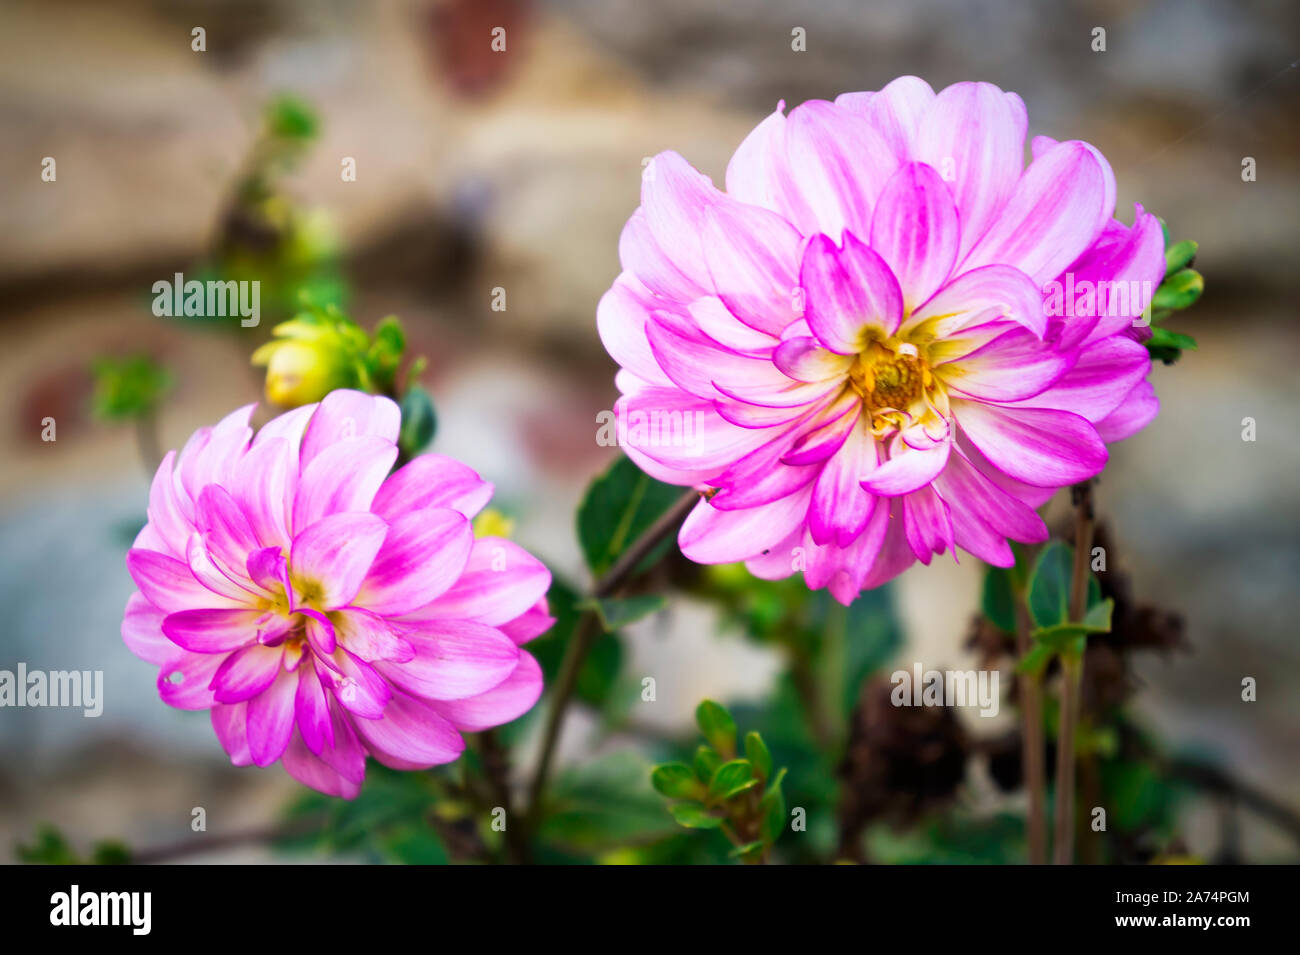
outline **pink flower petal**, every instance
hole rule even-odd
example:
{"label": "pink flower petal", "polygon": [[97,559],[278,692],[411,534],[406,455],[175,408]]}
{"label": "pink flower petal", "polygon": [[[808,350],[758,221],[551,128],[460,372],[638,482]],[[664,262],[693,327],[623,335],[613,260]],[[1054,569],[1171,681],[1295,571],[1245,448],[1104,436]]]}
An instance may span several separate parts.
{"label": "pink flower petal", "polygon": [[486,537],[475,540],[466,567],[453,586],[418,613],[418,617],[473,620],[491,626],[500,626],[515,620],[542,601],[541,614],[546,615],[544,597],[551,584],[551,573],[545,565],[514,542],[496,537]]}
{"label": "pink flower petal", "polygon": [[493,627],[469,621],[443,620],[404,626],[400,628],[415,650],[414,658],[402,663],[379,662],[375,664],[376,670],[399,688],[423,698],[440,700],[459,699],[481,693],[499,684],[515,669],[520,651],[511,639]]}
{"label": "pink flower petal", "polygon": [[461,731],[475,732],[508,723],[530,710],[541,695],[543,683],[541,669],[537,662],[529,653],[520,651],[517,665],[509,677],[493,688],[477,695],[454,701],[436,701],[430,705]]}
{"label": "pink flower petal", "polygon": [[400,409],[391,399],[348,389],[339,389],[329,393],[318,405],[303,434],[300,455],[300,470],[305,473],[312,462],[320,453],[350,439],[371,437],[395,446],[400,428]]}
{"label": "pink flower petal", "polygon": [[1025,328],[1002,322],[1011,328],[971,352],[954,360],[937,364],[932,371],[947,387],[982,400],[1002,402],[1029,399],[1047,390],[1066,375],[1074,360],[1074,356],[1060,353]]}
{"label": "pink flower petal", "polygon": [[1115,442],[1131,436],[1155,419],[1161,405],[1149,381],[1139,381],[1112,412],[1096,424],[1096,428],[1101,439],[1107,442]]}
{"label": "pink flower petal", "polygon": [[909,312],[928,300],[947,280],[957,257],[961,231],[956,205],[949,189],[936,171],[927,165],[913,162],[905,165],[890,179],[876,205],[871,224],[870,245],[885,261],[896,278],[902,293],[904,310]]}
{"label": "pink flower petal", "polygon": [[745,560],[758,556],[782,540],[805,521],[811,495],[811,486],[766,505],[736,511],[721,510],[703,500],[690,512],[679,533],[679,543],[684,555],[697,563],[712,564]]}
{"label": "pink flower petal", "polygon": [[464,748],[464,742],[454,726],[429,705],[398,690],[387,705],[381,719],[356,721],[354,728],[378,761],[393,768],[404,769],[428,768],[455,760]]}
{"label": "pink flower petal", "polygon": [[446,591],[461,576],[475,540],[469,520],[458,511],[445,507],[431,507],[405,513],[390,523],[384,540],[355,599],[356,604],[378,614],[390,616],[411,612],[425,605]]}
{"label": "pink flower petal", "polygon": [[293,543],[290,562],[295,582],[314,584],[319,609],[333,609],[348,605],[358,593],[384,541],[389,526],[380,518],[370,513],[338,513],[322,518],[298,534]]}
{"label": "pink flower petal", "polygon": [[473,469],[450,458],[436,454],[422,454],[393,473],[381,486],[371,506],[371,511],[389,521],[407,512],[433,507],[451,507],[472,519],[491,499],[494,488],[492,484],[483,480]]}
{"label": "pink flower petal", "polygon": [[962,82],[942,89],[918,126],[916,156],[936,170],[948,181],[961,216],[961,243],[958,260],[977,244],[1014,192],[1024,166],[1024,143],[1028,116],[1021,98],[987,83]]}
{"label": "pink flower petal", "polygon": [[277,761],[285,751],[294,727],[295,699],[299,675],[281,670],[272,684],[265,691],[247,701],[247,735],[250,754],[255,765],[267,766]]}
{"label": "pink flower petal", "polygon": [[336,513],[369,511],[397,456],[397,446],[381,437],[373,435],[342,439],[318,451],[303,470],[294,501],[292,527],[295,535],[325,517]]}
{"label": "pink flower petal", "polygon": [[1044,310],[1042,292],[1026,274],[1010,266],[992,265],[968,271],[952,280],[906,320],[901,329],[901,334],[910,334],[925,325],[924,331],[937,340],[948,338],[966,328],[984,324],[999,318],[1005,318],[1020,324],[1041,339],[1046,332],[1049,323]]}
{"label": "pink flower petal", "polygon": [[259,694],[268,688],[281,671],[284,652],[281,647],[270,647],[254,644],[231,653],[216,672],[210,686],[218,703],[238,703]]}
{"label": "pink flower petal", "polygon": [[776,337],[791,322],[800,317],[794,309],[797,278],[795,267],[799,259],[802,238],[796,229],[778,215],[756,206],[730,201],[720,201],[710,206],[704,215],[703,252],[713,287],[728,311],[752,328]]}
{"label": "pink flower petal", "polygon": [[890,451],[890,457],[861,480],[861,486],[868,492],[888,497],[908,494],[924,487],[934,480],[943,470],[948,460],[951,448],[951,441],[943,441],[926,450],[915,450],[900,438],[895,438]]}
{"label": "pink flower petal", "polygon": [[1080,142],[1065,142],[1053,147],[1031,164],[986,232],[973,247],[962,265],[962,271],[990,264],[1012,265],[1029,275],[1040,287],[1057,276],[1095,241],[1113,212],[1113,191],[1108,195],[1108,182],[1113,183],[1109,167],[1092,148]]}
{"label": "pink flower petal", "polygon": [[170,640],[184,649],[199,653],[225,653],[256,642],[265,615],[262,611],[247,609],[194,609],[168,614],[163,621],[163,631]]}
{"label": "pink flower petal", "polygon": [[1008,409],[965,399],[957,399],[952,402],[952,410],[960,428],[993,465],[1015,479],[1031,485],[1056,488],[1075,483],[1099,473],[1107,461],[1107,451],[1093,426],[1080,416],[1065,411],[1031,408]]}
{"label": "pink flower petal", "polygon": [[877,497],[863,489],[861,482],[876,469],[878,461],[878,445],[869,432],[860,426],[853,429],[848,439],[826,463],[815,483],[807,523],[813,539],[820,546],[833,541],[840,547],[846,547],[864,531],[877,503]]}
{"label": "pink flower petal", "polygon": [[885,337],[892,335],[899,326],[903,310],[902,294],[897,281],[882,258],[849,232],[844,237],[844,246],[838,249],[827,235],[816,235],[809,242],[804,254],[800,271],[800,284],[806,293],[806,318],[813,333],[826,348],[843,355],[853,355],[863,350],[872,331]]}

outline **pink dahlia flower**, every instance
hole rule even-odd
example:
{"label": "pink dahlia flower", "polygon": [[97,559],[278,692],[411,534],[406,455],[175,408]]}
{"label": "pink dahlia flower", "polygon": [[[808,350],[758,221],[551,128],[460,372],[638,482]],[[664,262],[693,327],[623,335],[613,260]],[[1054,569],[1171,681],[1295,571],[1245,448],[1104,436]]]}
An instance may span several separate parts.
{"label": "pink dahlia flower", "polygon": [[325,793],[351,798],[361,789],[367,755],[397,769],[420,769],[455,760],[465,746],[461,734],[509,722],[533,706],[543,687],[538,663],[518,647],[552,625],[545,599],[551,576],[544,565],[507,539],[475,538],[469,521],[489,500],[494,489],[470,469],[444,456],[422,455],[389,476],[397,454],[399,410],[392,400],[337,390],[319,402],[283,414],[252,435],[250,405],[195,433],[180,454],[169,452],[153,478],[147,523],[126,558],[138,591],[128,600],[121,635],[134,654],[161,667],[157,686],[164,702],[183,709],[208,709],[218,738],[235,765],[282,763],[291,776]]}
{"label": "pink dahlia flower", "polygon": [[701,563],[743,561],[761,578],[779,578],[803,569],[809,587],[828,588],[841,603],[895,576],[913,562],[960,548],[998,566],[1013,563],[1008,539],[1033,543],[1047,536],[1035,509],[1059,488],[1099,473],[1107,459],[1106,443],[1130,436],[1153,418],[1159,405],[1147,381],[1150,361],[1132,328],[1164,274],[1162,229],[1139,205],[1131,228],[1115,220],[1115,180],[1106,159],[1088,143],[1035,138],[1025,166],[1026,109],[1020,97],[984,83],[959,83],[936,93],[918,77],[902,77],[878,92],[852,93],[775,112],[753,130],[729,162],[724,193],[672,151],[656,156],[644,176],[641,205],[624,228],[619,250],[624,270],[600,304],[597,323],[606,348],[620,365],[618,413],[626,451],[647,473],[671,483],[716,489],[692,511],[679,536],[683,553]]}

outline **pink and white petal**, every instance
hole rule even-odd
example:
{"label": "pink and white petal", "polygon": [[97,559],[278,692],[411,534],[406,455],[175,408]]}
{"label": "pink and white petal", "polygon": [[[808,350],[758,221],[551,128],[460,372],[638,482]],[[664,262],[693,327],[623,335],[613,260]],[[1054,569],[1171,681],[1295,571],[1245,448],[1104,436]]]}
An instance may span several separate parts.
{"label": "pink and white petal", "polygon": [[1049,328],[1041,290],[1026,274],[1011,266],[993,265],[967,271],[953,279],[911,315],[902,326],[900,334],[910,334],[918,330],[936,340],[948,338],[964,329],[984,324],[999,318],[1006,318],[1024,327],[1041,339]]}
{"label": "pink and white petal", "polygon": [[475,540],[463,572],[453,586],[418,613],[416,617],[472,620],[491,626],[501,626],[515,620],[542,601],[541,614],[546,617],[545,595],[551,584],[552,576],[546,565],[512,541],[496,537],[483,537]]}
{"label": "pink and white petal", "polygon": [[923,488],[934,480],[946,466],[951,450],[951,441],[942,441],[925,450],[915,449],[900,437],[896,437],[890,449],[890,456],[861,480],[861,486],[865,491],[887,497],[905,495]]}
{"label": "pink and white petal", "polygon": [[[1106,291],[1106,302],[1097,301],[1098,319],[1084,339],[1085,343],[1120,334],[1132,327],[1135,319],[1144,313],[1163,279],[1165,268],[1163,232],[1158,219],[1137,205],[1134,226],[1130,229],[1120,226],[1109,240],[1099,242],[1071,267],[1076,286],[1085,281]],[[1070,344],[1070,339],[1063,335],[1062,344]]]}
{"label": "pink and white petal", "polygon": [[180,456],[179,471],[182,486],[191,500],[196,500],[203,487],[212,483],[228,485],[235,466],[252,436],[252,431],[248,424],[256,404],[250,404],[235,410],[211,428],[199,430],[187,443]]}
{"label": "pink and white petal", "polygon": [[786,152],[789,170],[795,188],[810,210],[812,219],[802,216],[791,220],[803,235],[824,233],[837,240],[846,229],[864,237],[869,234],[873,202],[903,159],[864,118],[826,101],[810,100],[792,110],[786,124]]}
{"label": "pink and white petal", "polygon": [[195,524],[197,531],[203,535],[208,554],[216,561],[225,575],[240,580],[247,572],[248,558],[262,547],[249,521],[233,496],[220,485],[209,485],[203,489],[196,503]]}
{"label": "pink and white petal", "polygon": [[458,511],[443,506],[409,512],[394,519],[388,526],[387,534],[355,599],[357,605],[384,616],[394,616],[410,612],[431,602],[454,584],[464,570],[474,543],[474,536],[469,520]]}
{"label": "pink and white petal", "polygon": [[673,327],[663,312],[647,321],[646,330],[651,349],[660,367],[670,380],[685,392],[698,397],[712,400],[722,395],[714,383],[736,382],[765,393],[789,387],[790,381],[769,360],[749,357],[712,343],[697,331],[695,338],[689,337],[681,326]]}
{"label": "pink and white petal", "polygon": [[799,317],[794,309],[797,280],[796,269],[803,239],[798,231],[779,215],[762,208],[727,199],[711,205],[704,216],[703,253],[713,288],[727,309],[746,325],[768,335],[779,336],[784,328]]}
{"label": "pink and white petal", "polygon": [[314,665],[309,662],[301,668],[295,695],[294,706],[295,722],[305,744],[314,755],[334,746],[334,736],[327,695]]}
{"label": "pink and white petal", "polygon": [[317,452],[302,472],[293,507],[292,530],[296,534],[325,517],[336,513],[369,511],[397,456],[397,447],[381,436],[366,435],[352,438],[343,438]]}
{"label": "pink and white petal", "polygon": [[356,607],[347,607],[330,614],[336,640],[362,660],[367,662],[390,661],[401,663],[411,660],[415,655],[415,649],[381,615]]}
{"label": "pink and white petal", "polygon": [[1042,408],[1004,408],[972,400],[953,399],[952,410],[960,429],[994,466],[1013,478],[1030,485],[1059,488],[1094,476],[1104,468],[1108,454],[1094,427],[1083,417],[1068,412]]}
{"label": "pink and white petal", "polygon": [[427,768],[455,760],[464,749],[464,741],[453,725],[428,704],[400,691],[395,691],[381,718],[372,720],[360,720],[355,723],[355,729],[377,760],[387,766],[399,769]]}
{"label": "pink and white petal", "polygon": [[876,205],[872,219],[869,244],[885,261],[896,278],[902,294],[904,312],[910,312],[931,298],[946,282],[956,261],[960,244],[961,228],[956,205],[948,186],[934,169],[922,163],[912,162],[901,167],[888,182]]}
{"label": "pink and white petal", "polygon": [[187,564],[159,552],[133,548],[128,552],[126,561],[128,572],[144,597],[154,606],[165,613],[199,607],[224,608],[240,608],[248,606],[243,599],[233,599],[221,593],[211,591],[197,580]]}
{"label": "pink and white petal", "polygon": [[677,269],[701,289],[706,291],[711,288],[711,280],[706,262],[703,237],[705,214],[708,207],[724,198],[707,177],[696,170],[679,154],[673,151],[665,151],[654,157],[642,178],[641,207],[651,234],[661,251],[669,257]]}
{"label": "pink and white petal", "polygon": [[153,606],[140,592],[133,592],[127,601],[121,629],[122,640],[134,654],[149,663],[160,665],[177,653],[177,646],[162,633],[162,624],[165,614]]}
{"label": "pink and white petal", "polygon": [[[293,542],[290,561],[295,582],[300,589],[306,583],[314,586],[319,608],[334,609],[350,604],[361,588],[387,535],[388,525],[378,516],[368,513],[335,513],[323,518],[299,533]],[[301,602],[303,595],[300,590],[296,598]]]}
{"label": "pink and white petal", "polygon": [[890,147],[894,153],[905,160],[917,158],[918,136],[922,121],[935,102],[936,94],[927,82],[915,76],[903,76],[895,79],[877,92],[856,92],[842,94],[835,99],[836,104],[862,116],[871,124]]}
{"label": "pink and white petal", "polygon": [[550,615],[547,600],[543,597],[529,609],[514,619],[498,625],[499,629],[514,641],[517,645],[521,645],[543,634],[555,624],[556,618]]}
{"label": "pink and white petal", "polygon": [[790,378],[802,382],[813,383],[835,378],[842,379],[846,377],[853,363],[853,357],[826,350],[817,339],[809,336],[800,336],[784,340],[773,352],[772,361],[781,372]]}
{"label": "pink and white petal", "polygon": [[621,367],[630,371],[646,382],[665,385],[670,383],[653,357],[645,331],[646,321],[653,310],[660,307],[632,272],[623,272],[599,301],[596,316],[598,333],[607,352]]}
{"label": "pink and white petal", "polygon": [[755,558],[783,540],[794,530],[804,524],[812,492],[810,487],[765,505],[737,511],[719,510],[703,499],[688,515],[679,533],[679,545],[688,559],[705,564],[725,563]]}
{"label": "pink and white petal", "polygon": [[941,90],[921,121],[917,134],[916,156],[948,178],[961,218],[959,262],[989,228],[1013,193],[1024,167],[1024,143],[1027,126],[1027,112],[1019,97],[987,83],[961,82]]}
{"label": "pink and white petal", "polygon": [[201,710],[211,708],[215,702],[210,683],[225,657],[220,654],[193,653],[180,651],[164,664],[160,670],[156,683],[162,702],[176,708],[188,710]]}
{"label": "pink and white petal", "polygon": [[[687,308],[688,314],[700,332],[723,347],[750,357],[765,357],[770,355],[778,340],[774,336],[754,328],[742,321],[717,296],[706,296],[695,300]],[[651,355],[651,360],[660,379],[654,383],[667,384],[668,380]],[[646,353],[650,355],[648,341],[644,341]],[[793,299],[787,288],[787,299]],[[610,355],[618,359],[611,350]]]}
{"label": "pink and white petal", "polygon": [[949,506],[929,485],[903,497],[903,522],[906,539],[916,558],[928,566],[933,555],[948,552],[954,552],[954,533]]}
{"label": "pink and white petal", "polygon": [[863,532],[878,502],[877,496],[863,489],[861,482],[876,469],[878,462],[878,444],[865,427],[854,428],[842,447],[826,462],[815,482],[808,517],[808,527],[814,541],[821,546],[834,542],[838,547],[847,547]]}
{"label": "pink and white petal", "polygon": [[[1114,336],[1096,341],[1082,349],[1073,367],[1048,388],[1040,393],[1013,403],[1019,406],[1052,408],[1077,413],[1095,424],[1114,411],[1135,386],[1145,379],[1151,368],[1149,353],[1144,346],[1126,336]],[[977,394],[981,399],[990,395]]]}
{"label": "pink and white petal", "polygon": [[1149,381],[1140,381],[1125,397],[1113,411],[1097,423],[1096,428],[1101,439],[1109,443],[1128,438],[1145,427],[1157,416],[1160,404],[1153,387]]}
{"label": "pink and white petal", "polygon": [[183,559],[185,544],[194,529],[192,522],[188,519],[177,496],[175,474],[176,451],[169,451],[163,459],[156,472],[151,485],[148,508],[149,525],[153,526],[164,546],[158,549],[174,557]]}
{"label": "pink and white petal", "polygon": [[798,492],[816,478],[819,469],[817,465],[785,465],[780,460],[792,447],[792,435],[782,432],[767,444],[736,462],[719,475],[715,483],[721,488],[710,500],[711,506],[723,510],[740,510],[764,505]]}
{"label": "pink and white petal", "polygon": [[660,297],[670,303],[685,304],[711,291],[678,268],[673,259],[658,243],[652,233],[643,208],[637,208],[624,226],[619,239],[619,259],[625,273],[634,275],[652,295]]}
{"label": "pink and white petal", "polygon": [[[769,440],[771,435],[734,425],[718,415],[711,401],[689,395],[679,390],[650,387],[619,399],[614,406],[620,426],[619,442],[628,455],[640,454],[668,468],[710,476]],[[698,483],[694,479],[669,483]]]}
{"label": "pink and white petal", "polygon": [[[196,531],[189,539],[186,553],[188,566],[191,573],[207,590],[225,597],[228,601],[246,606],[253,605],[262,594],[247,576],[246,562],[228,569],[223,565],[218,564],[208,549],[205,537]],[[211,606],[211,602],[200,602],[197,606]]]}
{"label": "pink and white petal", "polygon": [[392,688],[371,664],[367,663],[344,648],[339,648],[329,659],[329,667],[317,670],[319,676],[338,701],[348,712],[365,720],[379,719],[393,695]]}
{"label": "pink and white petal", "polygon": [[972,464],[960,448],[955,448],[943,473],[934,481],[934,487],[949,504],[959,544],[983,559],[988,558],[963,542],[962,529],[968,518],[975,517],[998,535],[1024,543],[1041,543],[1049,537],[1047,527],[1034,508],[996,483]]}
{"label": "pink and white petal", "polygon": [[827,348],[842,355],[854,355],[864,349],[871,331],[888,336],[897,330],[903,314],[902,291],[884,259],[848,232],[840,249],[826,234],[815,235],[808,243],[801,264],[799,281],[806,294],[805,317],[813,334]]}
{"label": "pink and white petal", "polygon": [[815,464],[824,461],[838,452],[854,430],[861,416],[862,402],[855,392],[848,392],[812,421],[813,428],[804,432],[780,458],[781,463],[792,466]]}
{"label": "pink and white petal", "polygon": [[268,688],[282,670],[284,652],[281,647],[271,647],[255,644],[237,650],[229,655],[215,673],[211,685],[216,700],[220,703],[232,704],[244,701],[259,694]]}
{"label": "pink and white petal", "polygon": [[240,702],[231,704],[215,704],[210,711],[210,719],[215,734],[226,753],[230,756],[232,764],[236,766],[247,766],[252,764],[252,758],[249,748],[246,729],[247,703]]}
{"label": "pink and white petal", "polygon": [[163,633],[178,646],[195,653],[222,654],[257,642],[265,613],[259,610],[238,608],[228,609],[192,609],[169,614],[162,620]]}
{"label": "pink and white petal", "polygon": [[955,360],[935,365],[934,375],[951,388],[982,400],[1002,402],[1030,399],[1052,387],[1067,375],[1075,358],[1073,354],[1062,354],[1028,330],[1015,325],[1010,330]]}
{"label": "pink and white petal", "polygon": [[442,700],[459,699],[483,692],[497,685],[509,675],[516,666],[520,652],[517,645],[498,629],[470,621],[445,620],[407,626],[400,628],[415,650],[413,658],[403,663],[378,662],[375,669],[395,686],[421,698]]}
{"label": "pink and white petal", "polygon": [[407,512],[432,507],[450,507],[472,519],[491,499],[494,489],[492,484],[483,480],[473,469],[451,458],[436,454],[422,454],[396,471],[382,484],[371,505],[371,510],[386,520],[391,520]]}
{"label": "pink and white petal", "polygon": [[357,438],[375,438],[392,445],[396,443],[400,428],[400,409],[391,399],[348,389],[338,389],[327,394],[311,417],[303,434],[300,455],[300,470],[304,472],[318,455],[340,442]]}
{"label": "pink and white petal", "polygon": [[298,481],[297,456],[288,438],[276,437],[252,443],[252,447],[236,464],[234,480],[234,497],[263,547],[275,546],[287,549],[291,541],[289,522]]}
{"label": "pink and white petal", "polygon": [[[332,767],[325,759],[312,753],[299,732],[294,732],[283,754],[282,760],[285,771],[298,782],[327,795],[350,800],[360,794],[361,782],[352,780]],[[364,755],[361,761],[364,767]]]}
{"label": "pink and white petal", "polygon": [[293,471],[298,471],[302,438],[307,426],[319,405],[315,402],[288,411],[272,419],[260,428],[252,442],[252,447],[256,447],[265,442],[282,439],[288,442],[294,463]]}
{"label": "pink and white petal", "polygon": [[813,221],[811,209],[794,187],[786,154],[786,132],[787,120],[784,114],[785,102],[780,100],[775,111],[758,124],[738,147],[728,164],[725,180],[728,194],[737,200],[776,212],[793,224]]}
{"label": "pink and white petal", "polygon": [[285,751],[294,728],[295,718],[295,697],[300,675],[281,670],[271,685],[260,694],[247,701],[247,735],[250,754],[255,765],[265,767],[277,761]]}
{"label": "pink and white petal", "polygon": [[1108,193],[1108,183],[1114,183],[1108,165],[1092,147],[1080,142],[1063,142],[1052,148],[1030,165],[986,232],[962,263],[962,271],[990,264],[1012,265],[1029,275],[1040,287],[1058,275],[1098,239],[1113,210],[1113,192]]}
{"label": "pink and white petal", "polygon": [[461,731],[474,732],[511,722],[530,710],[540,697],[543,687],[543,676],[540,666],[531,654],[521,650],[517,665],[510,675],[495,687],[477,695],[454,701],[434,701],[431,706]]}

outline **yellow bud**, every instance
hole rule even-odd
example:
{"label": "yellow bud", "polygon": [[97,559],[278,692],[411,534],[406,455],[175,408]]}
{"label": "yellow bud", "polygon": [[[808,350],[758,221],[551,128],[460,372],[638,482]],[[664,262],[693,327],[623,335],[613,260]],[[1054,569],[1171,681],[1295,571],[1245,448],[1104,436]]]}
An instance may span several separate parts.
{"label": "yellow bud", "polygon": [[476,537],[492,537],[509,538],[514,528],[514,521],[503,513],[493,508],[486,508],[473,520],[473,527]]}
{"label": "yellow bud", "polygon": [[281,339],[262,346],[252,355],[253,365],[267,365],[266,394],[269,401],[284,407],[294,407],[318,401],[331,391],[348,384],[346,373],[339,363],[337,352],[324,340]]}

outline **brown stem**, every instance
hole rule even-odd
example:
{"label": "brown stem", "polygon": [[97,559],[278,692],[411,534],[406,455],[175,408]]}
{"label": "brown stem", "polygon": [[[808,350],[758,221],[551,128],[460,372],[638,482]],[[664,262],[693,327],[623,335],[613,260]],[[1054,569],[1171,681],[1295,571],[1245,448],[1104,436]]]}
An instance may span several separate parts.
{"label": "brown stem", "polygon": [[[1018,684],[1022,725],[1022,763],[1024,782],[1028,797],[1027,839],[1028,843],[1028,862],[1033,865],[1047,864],[1047,837],[1045,743],[1043,728],[1043,685],[1041,671],[1021,674]],[[1017,594],[1016,612],[1018,657],[1025,660],[1031,648],[1031,623],[1023,592]]]}
{"label": "brown stem", "polygon": [[[1084,654],[1070,649],[1061,654],[1062,675],[1057,756],[1055,837],[1054,860],[1057,865],[1070,865],[1073,858],[1075,803],[1075,746],[1080,710],[1080,701],[1084,662]],[[1091,481],[1085,481],[1072,488],[1076,514],[1073,569],[1069,609],[1071,622],[1081,621],[1085,615],[1089,578],[1089,568],[1094,526],[1094,516]]]}
{"label": "brown stem", "polygon": [[478,733],[478,746],[484,774],[488,782],[493,800],[505,811],[506,820],[505,841],[507,856],[512,864],[525,864],[532,860],[523,819],[515,816],[514,801],[509,779],[509,768],[507,754],[495,730],[489,729]]}
{"label": "brown stem", "polygon": [[155,864],[168,862],[193,855],[237,846],[269,842],[297,835],[302,835],[319,828],[325,821],[324,816],[307,816],[286,824],[278,824],[207,836],[201,836],[130,853],[131,864]]}
{"label": "brown stem", "polygon": [[[526,826],[529,833],[535,828],[540,807],[541,796],[550,772],[563,721],[574,691],[582,665],[600,633],[596,613],[587,610],[581,617],[567,646],[556,681],[543,733],[541,755],[530,787]],[[596,583],[592,591],[593,598],[607,597],[617,591],[635,572],[646,555],[675,529],[700,499],[698,492],[691,490],[685,493],[634,542]]]}

